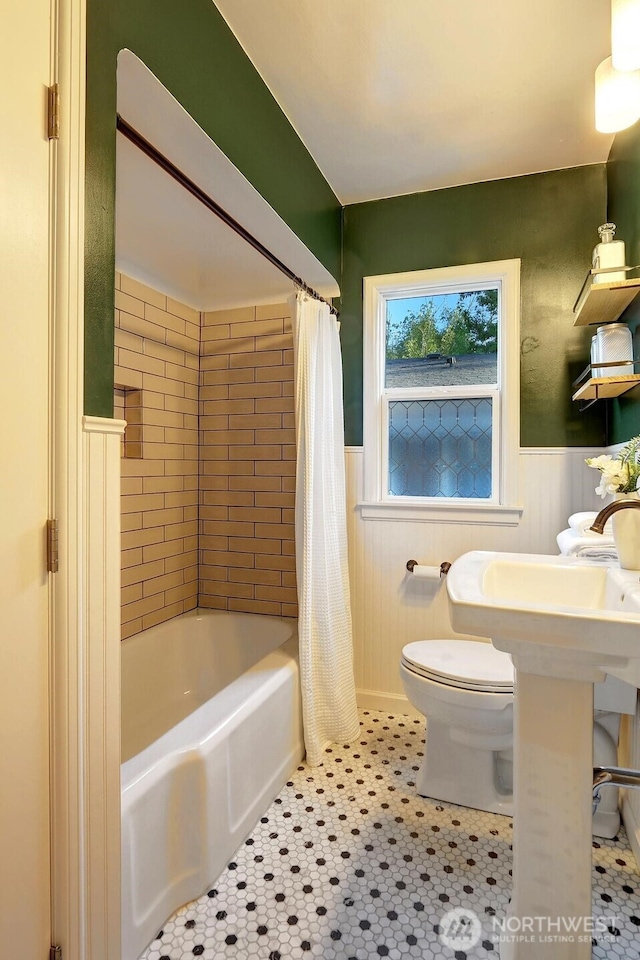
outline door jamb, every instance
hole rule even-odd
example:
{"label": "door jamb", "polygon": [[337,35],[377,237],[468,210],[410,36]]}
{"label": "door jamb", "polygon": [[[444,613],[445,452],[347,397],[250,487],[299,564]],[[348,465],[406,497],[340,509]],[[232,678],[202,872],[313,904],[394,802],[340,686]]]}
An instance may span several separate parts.
{"label": "door jamb", "polygon": [[[52,784],[52,942],[62,946],[65,960],[115,960],[120,958],[119,666],[119,536],[119,424],[83,421],[85,136],[86,0],[57,0],[57,70],[60,95],[60,138],[52,149],[56,151],[54,184],[55,222],[52,239],[54,341],[53,346],[53,507],[59,523],[60,569],[52,579],[53,628],[51,702]],[[96,533],[105,526],[105,519],[116,524],[108,545]]]}

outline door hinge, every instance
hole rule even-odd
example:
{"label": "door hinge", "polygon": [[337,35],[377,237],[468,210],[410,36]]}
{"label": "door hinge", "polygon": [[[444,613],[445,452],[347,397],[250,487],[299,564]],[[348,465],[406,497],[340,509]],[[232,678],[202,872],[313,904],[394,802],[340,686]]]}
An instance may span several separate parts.
{"label": "door hinge", "polygon": [[61,946],[57,945],[51,945],[50,951],[49,960],[62,960],[62,950]]}
{"label": "door hinge", "polygon": [[58,571],[59,563],[58,525],[58,520],[50,519],[47,522],[47,571],[54,573]]}
{"label": "door hinge", "polygon": [[60,103],[59,86],[57,82],[48,87],[47,108],[47,136],[49,140],[58,139],[60,130]]}

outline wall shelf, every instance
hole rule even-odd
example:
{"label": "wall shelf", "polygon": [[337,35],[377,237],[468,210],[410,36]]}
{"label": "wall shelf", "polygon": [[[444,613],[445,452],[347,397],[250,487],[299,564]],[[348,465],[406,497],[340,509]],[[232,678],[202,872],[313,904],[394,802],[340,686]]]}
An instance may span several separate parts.
{"label": "wall shelf", "polygon": [[[619,267],[591,269],[587,274],[573,309],[574,315],[574,326],[601,325],[615,322],[640,292],[640,277],[618,280],[607,283],[593,283],[593,276],[598,274],[619,272],[623,270],[627,273],[640,270],[640,266],[630,267]],[[580,410],[585,410],[598,400],[615,398],[622,395],[640,384],[640,373],[634,373],[634,368],[639,361],[628,361],[600,362],[594,368],[600,373],[607,367],[619,367],[623,363],[629,371],[626,375],[594,376],[590,363],[572,385],[574,389],[572,400],[580,402]]]}
{"label": "wall shelf", "polygon": [[583,382],[572,396],[573,401],[592,401],[617,397],[630,390],[640,383],[640,374],[630,374],[625,376],[607,377],[590,377]]}
{"label": "wall shelf", "polygon": [[[627,279],[610,283],[593,283],[591,279],[592,275],[599,271],[589,271],[574,307],[574,326],[579,326],[615,322],[640,291],[640,278]],[[638,268],[623,268],[629,270]]]}
{"label": "wall shelf", "polygon": [[630,371],[625,375],[618,374],[607,377],[595,376],[590,363],[572,384],[574,392],[571,400],[581,402],[580,411],[585,410],[598,400],[609,399],[620,396],[640,384],[640,373],[633,373],[634,368],[639,361],[616,361],[606,363],[602,362],[597,364],[598,372],[607,367],[618,367],[623,365]]}

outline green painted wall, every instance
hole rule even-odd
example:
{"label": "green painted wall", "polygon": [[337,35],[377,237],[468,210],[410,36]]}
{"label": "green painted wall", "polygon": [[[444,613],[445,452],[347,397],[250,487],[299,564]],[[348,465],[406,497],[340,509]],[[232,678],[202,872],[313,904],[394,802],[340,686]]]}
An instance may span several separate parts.
{"label": "green painted wall", "polygon": [[[626,242],[626,259],[628,265],[640,265],[640,122],[629,129],[618,134],[615,138],[607,165],[608,195],[608,218],[617,224],[617,236]],[[622,442],[640,433],[640,387],[636,387],[626,395],[610,403],[609,443]],[[634,336],[634,357],[640,360],[640,296],[630,306],[621,318],[629,324]],[[635,371],[640,372],[640,366]]]}
{"label": "green painted wall", "polygon": [[422,193],[347,206],[344,211],[342,298],[341,315],[344,358],[347,444],[362,443],[362,282],[364,276],[521,257],[522,312],[521,317],[521,443],[526,446],[575,446],[604,443],[604,408],[598,404],[582,415],[571,399],[571,383],[588,361],[591,330],[572,327],[572,308],[588,268],[599,225],[606,211],[606,166],[602,164]]}
{"label": "green painted wall", "polygon": [[113,350],[116,67],[118,50],[127,48],[136,53],[335,277],[340,275],[341,210],[338,201],[305,148],[234,37],[211,0],[87,0],[86,231],[85,268],[85,413],[111,417],[113,400]]}

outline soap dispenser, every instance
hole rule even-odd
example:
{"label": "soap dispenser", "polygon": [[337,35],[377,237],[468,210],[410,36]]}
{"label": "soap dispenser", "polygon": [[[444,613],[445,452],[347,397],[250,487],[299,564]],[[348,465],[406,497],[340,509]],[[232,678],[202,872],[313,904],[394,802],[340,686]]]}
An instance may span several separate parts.
{"label": "soap dispenser", "polygon": [[[592,259],[592,266],[594,270],[600,268],[625,267],[625,246],[624,241],[614,239],[616,229],[616,225],[612,223],[605,223],[598,228],[598,232],[601,241],[594,249]],[[610,283],[625,280],[626,274],[624,270],[617,271],[613,271],[600,274],[593,275],[593,283]]]}

